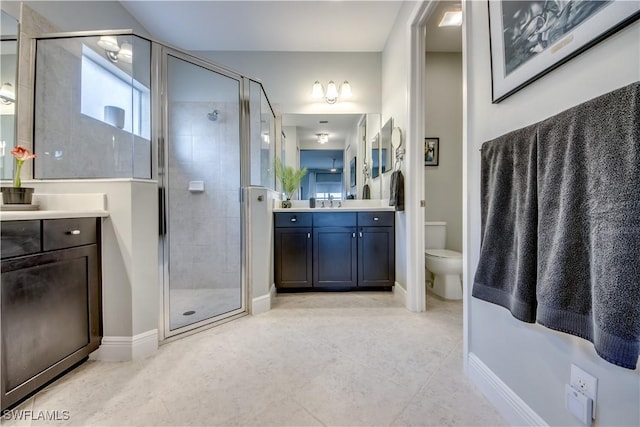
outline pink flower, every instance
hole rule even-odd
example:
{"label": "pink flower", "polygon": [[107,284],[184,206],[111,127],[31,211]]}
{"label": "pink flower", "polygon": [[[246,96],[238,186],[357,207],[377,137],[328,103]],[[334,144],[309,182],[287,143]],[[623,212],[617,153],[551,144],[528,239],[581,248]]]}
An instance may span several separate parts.
{"label": "pink flower", "polygon": [[15,160],[23,161],[32,159],[37,157],[36,155],[31,153],[30,150],[19,145],[18,144],[11,152],[11,154],[17,159]]}
{"label": "pink flower", "polygon": [[28,160],[36,158],[36,155],[31,153],[28,149],[18,145],[10,153],[15,157],[16,161],[16,167],[13,185],[16,189],[21,187],[21,179],[20,175],[22,166],[26,160]]}

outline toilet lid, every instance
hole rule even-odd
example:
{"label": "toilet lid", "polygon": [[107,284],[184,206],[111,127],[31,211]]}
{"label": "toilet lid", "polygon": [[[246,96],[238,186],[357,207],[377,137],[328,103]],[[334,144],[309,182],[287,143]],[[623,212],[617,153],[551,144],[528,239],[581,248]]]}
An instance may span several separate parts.
{"label": "toilet lid", "polygon": [[424,251],[427,254],[435,257],[446,258],[461,258],[462,256],[463,255],[459,252],[451,250],[445,249],[428,249]]}

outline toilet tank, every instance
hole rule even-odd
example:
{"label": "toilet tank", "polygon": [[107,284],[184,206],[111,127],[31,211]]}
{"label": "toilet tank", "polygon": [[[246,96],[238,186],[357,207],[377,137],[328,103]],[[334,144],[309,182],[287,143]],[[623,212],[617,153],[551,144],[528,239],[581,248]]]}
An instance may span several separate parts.
{"label": "toilet tank", "polygon": [[426,221],[425,224],[425,249],[445,249],[446,239],[446,229],[447,223],[442,221]]}

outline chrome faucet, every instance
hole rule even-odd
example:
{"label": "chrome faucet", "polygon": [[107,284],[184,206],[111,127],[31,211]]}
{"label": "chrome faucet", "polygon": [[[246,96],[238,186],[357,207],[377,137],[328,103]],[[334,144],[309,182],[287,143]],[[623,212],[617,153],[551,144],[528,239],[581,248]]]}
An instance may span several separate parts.
{"label": "chrome faucet", "polygon": [[333,207],[333,195],[330,194],[329,197],[330,207]]}

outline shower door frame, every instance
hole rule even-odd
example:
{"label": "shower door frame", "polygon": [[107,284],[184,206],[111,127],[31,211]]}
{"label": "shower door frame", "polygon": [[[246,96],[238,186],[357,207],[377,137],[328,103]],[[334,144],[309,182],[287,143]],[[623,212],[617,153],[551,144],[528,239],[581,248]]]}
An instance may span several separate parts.
{"label": "shower door frame", "polygon": [[[160,225],[159,236],[160,247],[159,255],[160,275],[162,284],[161,303],[161,323],[159,333],[160,341],[197,332],[244,316],[249,314],[248,304],[249,296],[247,267],[249,262],[247,223],[247,210],[244,193],[249,181],[250,154],[249,147],[249,79],[235,72],[177,49],[155,42],[151,52],[155,59],[157,74],[157,93],[160,99],[155,104],[159,107],[156,112],[159,124],[156,128],[157,153]],[[171,255],[169,248],[168,179],[169,143],[168,66],[169,55],[173,57],[237,81],[239,90],[239,122],[240,186],[238,190],[238,200],[240,211],[240,244],[241,248],[240,279],[241,285],[240,308],[189,324],[172,330],[170,322],[170,290],[169,259]]]}

